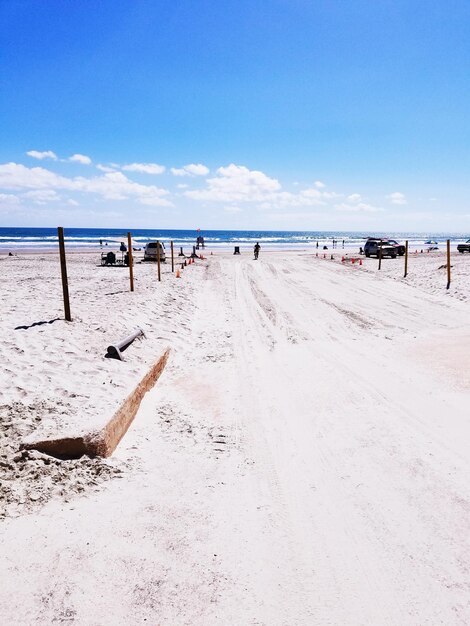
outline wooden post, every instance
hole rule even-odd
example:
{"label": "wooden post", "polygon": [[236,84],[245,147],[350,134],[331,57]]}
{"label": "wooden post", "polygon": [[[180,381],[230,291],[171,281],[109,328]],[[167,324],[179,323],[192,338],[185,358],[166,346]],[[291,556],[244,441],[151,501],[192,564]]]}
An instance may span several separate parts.
{"label": "wooden post", "polygon": [[160,283],[161,279],[160,258],[160,243],[161,242],[157,241],[157,260],[158,276],[158,280]]}
{"label": "wooden post", "polygon": [[128,249],[129,269],[130,287],[130,291],[133,292],[134,290],[133,264],[132,242],[131,232],[128,232],[127,236],[128,238]]}
{"label": "wooden post", "polygon": [[449,289],[451,282],[451,266],[450,245],[450,240],[447,240],[447,289]]}
{"label": "wooden post", "polygon": [[382,240],[380,240],[379,245],[379,261],[378,270],[381,270],[382,252]]}
{"label": "wooden post", "polygon": [[408,240],[406,240],[405,245],[405,260],[404,277],[406,278],[408,271]]}
{"label": "wooden post", "polygon": [[174,248],[173,241],[171,241],[171,260],[172,272],[174,272]]}
{"label": "wooden post", "polygon": [[58,233],[59,247],[60,257],[61,273],[63,293],[64,306],[65,318],[68,321],[72,321],[70,309],[69,295],[67,274],[66,263],[65,246],[64,239],[64,231],[63,227],[58,227]]}

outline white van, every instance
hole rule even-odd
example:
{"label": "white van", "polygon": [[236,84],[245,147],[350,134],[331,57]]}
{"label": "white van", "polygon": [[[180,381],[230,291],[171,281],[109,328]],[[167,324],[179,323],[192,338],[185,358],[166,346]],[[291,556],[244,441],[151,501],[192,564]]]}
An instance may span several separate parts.
{"label": "white van", "polygon": [[152,261],[157,262],[157,245],[159,245],[160,258],[160,262],[166,262],[166,258],[164,244],[154,241],[156,242],[151,242],[147,243],[144,249],[144,261]]}

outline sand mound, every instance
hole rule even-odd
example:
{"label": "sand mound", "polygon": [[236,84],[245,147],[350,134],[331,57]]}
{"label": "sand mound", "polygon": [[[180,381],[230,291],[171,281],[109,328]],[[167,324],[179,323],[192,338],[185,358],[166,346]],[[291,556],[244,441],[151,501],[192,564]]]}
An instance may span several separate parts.
{"label": "sand mound", "polygon": [[66,412],[68,407],[42,401],[34,404],[24,404],[20,402],[0,406],[0,518],[9,517],[16,517],[44,505],[52,498],[60,498],[66,501],[73,495],[80,494],[99,487],[100,483],[122,475],[124,464],[113,460],[91,459],[87,457],[68,461],[62,461],[36,451],[19,450],[20,444],[24,437],[35,431],[44,419],[52,419],[60,417],[61,411]]}

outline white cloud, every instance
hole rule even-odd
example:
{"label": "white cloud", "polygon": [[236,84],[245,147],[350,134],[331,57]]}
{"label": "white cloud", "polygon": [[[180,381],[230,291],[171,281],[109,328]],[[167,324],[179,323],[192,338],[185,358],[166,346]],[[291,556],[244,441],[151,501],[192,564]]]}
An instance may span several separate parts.
{"label": "white cloud", "polygon": [[362,196],[361,195],[357,193],[354,193],[347,196],[347,200],[350,202],[355,203],[361,202],[362,198]]}
{"label": "white cloud", "polygon": [[168,206],[172,204],[162,196],[170,194],[167,190],[161,189],[153,185],[143,185],[130,180],[121,172],[111,172],[98,177],[89,179],[81,177],[73,179],[74,185],[74,189],[91,193],[95,193],[107,199],[120,200],[124,200],[132,197],[138,200],[142,204],[157,206]]}
{"label": "white cloud", "polygon": [[73,184],[71,180],[56,174],[42,167],[37,167],[29,168],[21,164],[12,162],[0,165],[0,188],[5,189],[34,189],[57,188],[72,188]]}
{"label": "white cloud", "polygon": [[120,168],[125,171],[136,172],[151,174],[161,174],[165,172],[165,166],[153,163],[133,163],[125,165]]}
{"label": "white cloud", "polygon": [[328,200],[340,197],[338,193],[322,191],[323,182],[301,191],[291,192],[283,191],[278,180],[270,177],[261,171],[250,170],[245,166],[231,164],[226,167],[220,167],[216,172],[217,176],[207,179],[207,187],[203,189],[197,189],[188,191],[183,194],[195,200],[221,202],[229,204],[250,203],[257,204],[259,209],[263,210],[289,208],[304,206],[309,207],[325,205]]}
{"label": "white cloud", "polygon": [[200,190],[193,190],[185,192],[185,196],[198,200],[203,200],[225,202],[257,202],[266,200],[266,197],[275,192],[280,190],[281,186],[278,180],[269,177],[261,171],[251,170],[244,166],[239,166],[231,163],[228,167],[220,167],[217,171],[217,176],[207,180],[207,188]]}
{"label": "white cloud", "polygon": [[394,192],[386,196],[392,204],[399,205],[404,205],[408,203],[404,194],[400,192]]}
{"label": "white cloud", "polygon": [[20,204],[20,200],[16,195],[12,194],[6,194],[0,193],[0,204],[15,205]]}
{"label": "white cloud", "polygon": [[233,214],[237,213],[242,212],[242,210],[241,208],[237,206],[230,205],[224,207],[224,211],[228,213],[233,213]]}
{"label": "white cloud", "polygon": [[208,174],[210,170],[205,165],[201,164],[189,164],[179,168],[171,168],[171,173],[176,176],[203,176]]}
{"label": "white cloud", "polygon": [[68,204],[72,206],[79,206],[79,202],[75,201],[77,200],[72,199],[68,199],[67,201],[67,205]]}
{"label": "white cloud", "polygon": [[159,188],[153,185],[143,185],[130,180],[121,172],[110,172],[101,176],[89,178],[81,177],[68,178],[56,174],[44,168],[39,167],[29,168],[17,163],[0,164],[0,189],[63,190],[76,191],[95,194],[104,198],[115,200],[135,199],[142,204],[157,206],[170,206],[171,202],[164,197],[170,194],[167,190]]}
{"label": "white cloud", "polygon": [[69,157],[68,161],[72,162],[76,162],[85,165],[90,165],[92,162],[91,158],[85,155],[79,154],[78,153]]}
{"label": "white cloud", "polygon": [[22,197],[27,200],[31,201],[35,204],[44,205],[52,201],[56,201],[60,199],[60,196],[54,190],[50,189],[42,189],[38,190],[34,190],[24,193]]}
{"label": "white cloud", "polygon": [[114,167],[111,167],[100,164],[97,164],[96,167],[99,170],[107,173],[116,171]]}
{"label": "white cloud", "polygon": [[370,213],[383,212],[385,209],[378,207],[362,202],[357,202],[353,204],[343,203],[335,205],[335,210],[342,212],[363,212]]}
{"label": "white cloud", "polygon": [[177,185],[177,188],[181,189],[185,189],[189,187],[189,185],[187,184],[181,183]]}
{"label": "white cloud", "polygon": [[319,181],[315,181],[314,186],[320,189],[327,187],[326,186],[323,182]]}
{"label": "white cloud", "polygon": [[45,159],[49,159],[56,160],[58,159],[57,155],[52,151],[41,151],[31,150],[25,153],[27,154],[27,155],[33,158],[41,160]]}

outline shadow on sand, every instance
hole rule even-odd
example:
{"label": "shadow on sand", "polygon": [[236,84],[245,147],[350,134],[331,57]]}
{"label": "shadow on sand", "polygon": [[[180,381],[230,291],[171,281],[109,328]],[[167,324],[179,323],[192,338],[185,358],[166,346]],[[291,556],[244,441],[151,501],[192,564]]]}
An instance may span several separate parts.
{"label": "shadow on sand", "polygon": [[55,321],[59,321],[63,318],[57,318],[47,321],[43,321],[35,322],[29,325],[30,326],[23,325],[15,327],[15,330],[24,329],[28,329],[37,326],[54,323]]}

